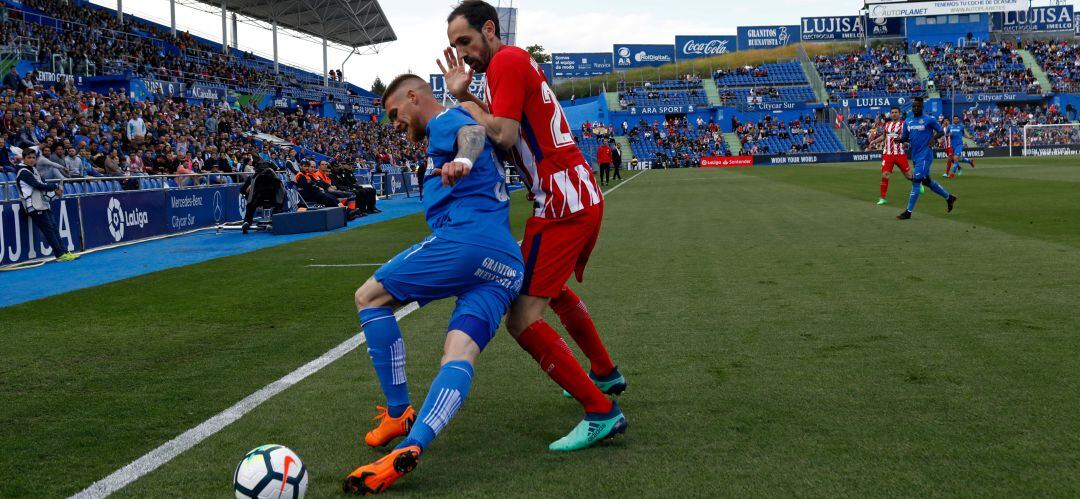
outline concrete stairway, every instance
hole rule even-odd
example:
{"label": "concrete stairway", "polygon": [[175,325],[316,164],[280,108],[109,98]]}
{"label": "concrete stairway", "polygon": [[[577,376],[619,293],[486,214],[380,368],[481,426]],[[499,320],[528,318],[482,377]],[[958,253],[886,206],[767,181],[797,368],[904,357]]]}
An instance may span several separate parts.
{"label": "concrete stairway", "polygon": [[1038,62],[1034,55],[1029,50],[1016,50],[1015,52],[1019,54],[1024,61],[1025,65],[1032,73],[1040,85],[1044,94],[1050,93],[1052,90],[1052,84],[1047,74]]}
{"label": "concrete stairway", "polygon": [[618,93],[616,92],[605,92],[604,94],[608,107],[610,111],[619,111],[623,110],[623,109],[619,102]]}
{"label": "concrete stairway", "polygon": [[615,136],[615,141],[619,148],[621,155],[624,167],[628,165],[634,156],[633,151],[628,138],[625,136]]}
{"label": "concrete stairway", "polygon": [[715,80],[711,78],[702,78],[702,84],[710,106],[721,106],[722,104]]}
{"label": "concrete stairway", "polygon": [[[909,54],[908,59],[910,63],[916,71],[918,77],[924,81],[929,81],[929,71],[924,62],[918,54]],[[937,99],[942,97],[935,87],[932,89],[928,89],[928,95],[930,98]]]}
{"label": "concrete stairway", "polygon": [[741,155],[742,151],[742,146],[740,141],[736,133],[733,132],[729,133],[724,133],[723,136],[725,143],[733,156]]}

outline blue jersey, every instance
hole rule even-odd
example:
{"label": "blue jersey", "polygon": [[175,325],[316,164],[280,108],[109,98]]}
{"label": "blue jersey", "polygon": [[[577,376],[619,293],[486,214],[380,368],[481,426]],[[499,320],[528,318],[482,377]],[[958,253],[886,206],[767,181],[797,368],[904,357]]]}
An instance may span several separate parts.
{"label": "blue jersey", "polygon": [[955,150],[962,149],[964,146],[964,141],[965,129],[963,125],[957,124],[950,124],[946,129],[949,138],[950,144]]}
{"label": "blue jersey", "polygon": [[423,182],[424,190],[423,200],[427,223],[435,236],[444,240],[481,246],[519,255],[520,250],[509,229],[509,197],[507,193],[505,174],[501,165],[496,161],[491,144],[486,139],[483,151],[473,164],[470,173],[451,186],[442,186],[441,176],[433,175],[434,171],[457,157],[457,134],[462,127],[477,124],[467,112],[460,108],[450,108],[437,115],[427,124],[428,146],[428,165]]}
{"label": "blue jersey", "polygon": [[929,117],[924,114],[923,116],[908,118],[905,122],[902,137],[906,139],[910,139],[911,149],[911,157],[913,161],[932,161],[934,157],[932,139],[936,133],[944,133],[943,129],[936,119]]}

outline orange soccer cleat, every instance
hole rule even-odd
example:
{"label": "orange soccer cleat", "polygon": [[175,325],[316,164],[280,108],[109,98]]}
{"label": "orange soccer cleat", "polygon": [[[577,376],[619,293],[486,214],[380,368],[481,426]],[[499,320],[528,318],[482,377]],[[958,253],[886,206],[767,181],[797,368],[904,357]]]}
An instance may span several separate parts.
{"label": "orange soccer cleat", "polygon": [[394,450],[382,458],[370,464],[359,467],[346,477],[342,485],[343,492],[356,495],[371,495],[381,493],[394,482],[412,470],[417,466],[421,450],[420,446],[411,446]]}
{"label": "orange soccer cleat", "polygon": [[390,417],[386,407],[378,406],[379,414],[373,419],[379,422],[378,426],[365,435],[365,441],[369,446],[376,447],[384,446],[396,438],[407,435],[411,429],[416,417],[414,409],[410,406],[397,418]]}

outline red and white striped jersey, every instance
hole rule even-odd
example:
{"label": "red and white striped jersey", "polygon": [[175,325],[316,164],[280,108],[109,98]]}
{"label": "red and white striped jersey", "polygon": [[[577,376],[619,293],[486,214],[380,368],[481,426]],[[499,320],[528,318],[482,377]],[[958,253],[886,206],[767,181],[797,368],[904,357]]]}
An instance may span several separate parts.
{"label": "red and white striped jersey", "polygon": [[883,155],[904,155],[905,153],[902,143],[897,142],[903,131],[904,121],[889,121],[883,127],[886,139],[883,151]]}
{"label": "red and white striped jersey", "polygon": [[534,216],[544,218],[563,218],[602,202],[603,198],[590,167],[576,144],[559,102],[539,67],[528,52],[518,47],[505,45],[492,58],[487,69],[485,96],[491,113],[495,116],[514,120],[520,123],[520,137],[509,158],[514,163],[530,191],[530,197],[534,202]]}

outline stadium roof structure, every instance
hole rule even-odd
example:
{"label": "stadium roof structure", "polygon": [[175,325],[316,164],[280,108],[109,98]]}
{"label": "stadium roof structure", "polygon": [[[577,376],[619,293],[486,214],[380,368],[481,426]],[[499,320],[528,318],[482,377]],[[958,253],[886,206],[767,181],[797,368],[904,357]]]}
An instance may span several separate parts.
{"label": "stadium roof structure", "polygon": [[397,40],[396,35],[377,0],[199,0],[204,4],[221,7],[246,17],[276,24],[281,27],[354,49]]}

